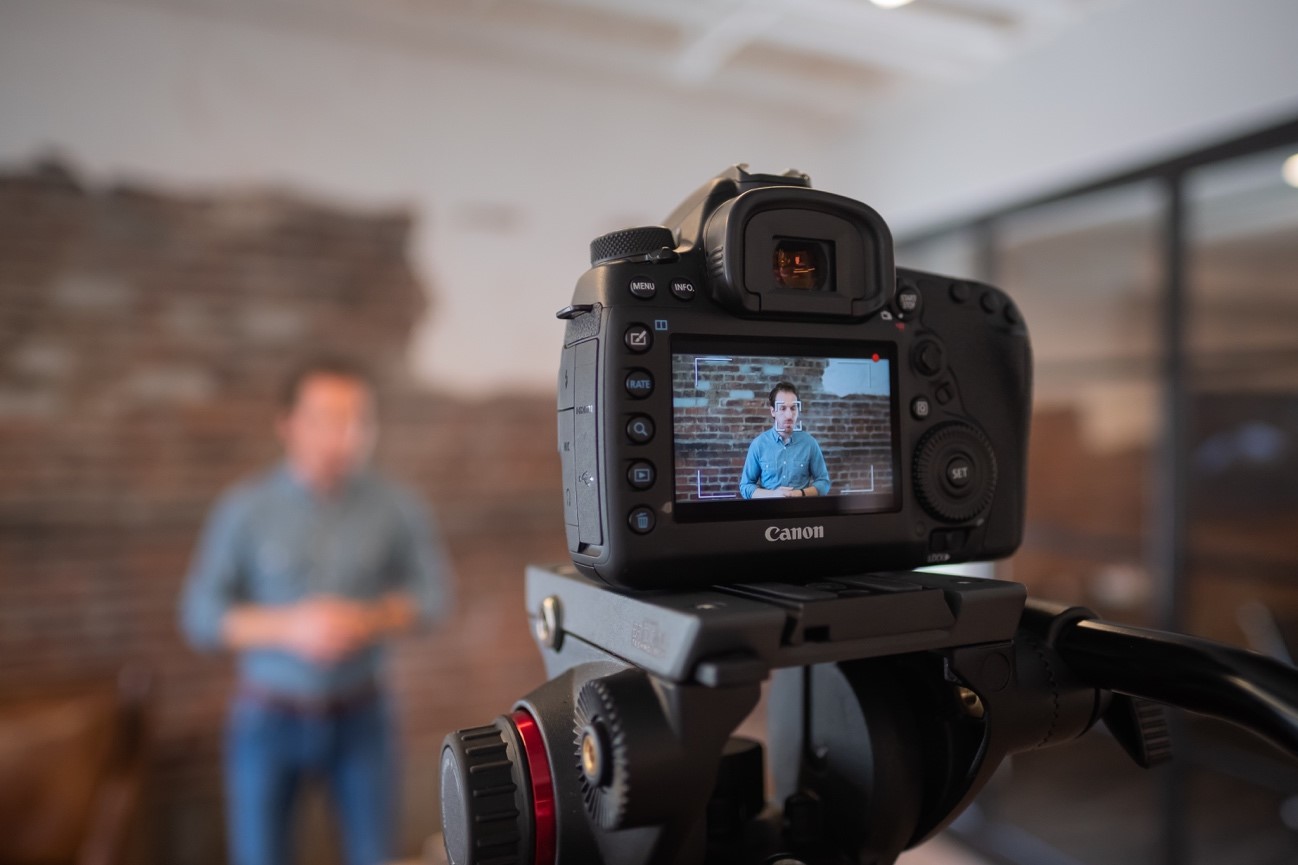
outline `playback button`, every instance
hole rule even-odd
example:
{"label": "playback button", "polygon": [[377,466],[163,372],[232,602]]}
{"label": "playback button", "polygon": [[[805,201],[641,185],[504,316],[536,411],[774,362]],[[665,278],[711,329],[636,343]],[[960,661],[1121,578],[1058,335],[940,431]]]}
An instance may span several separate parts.
{"label": "playback button", "polygon": [[654,465],[647,461],[635,461],[628,469],[627,476],[630,486],[638,490],[645,490],[653,485],[656,475]]}

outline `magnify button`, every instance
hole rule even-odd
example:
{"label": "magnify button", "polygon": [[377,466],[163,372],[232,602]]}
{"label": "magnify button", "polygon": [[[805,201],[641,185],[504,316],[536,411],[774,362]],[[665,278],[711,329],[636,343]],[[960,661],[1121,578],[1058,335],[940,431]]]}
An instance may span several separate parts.
{"label": "magnify button", "polygon": [[637,444],[645,444],[653,438],[655,429],[652,419],[642,415],[635,415],[627,422],[626,433],[629,440]]}

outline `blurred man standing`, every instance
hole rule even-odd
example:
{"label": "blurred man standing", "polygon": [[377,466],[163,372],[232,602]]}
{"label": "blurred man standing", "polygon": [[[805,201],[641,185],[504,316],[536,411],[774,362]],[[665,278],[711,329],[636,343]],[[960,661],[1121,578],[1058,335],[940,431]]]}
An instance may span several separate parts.
{"label": "blurred man standing", "polygon": [[231,861],[237,865],[287,865],[292,859],[292,824],[302,782],[317,777],[327,784],[340,820],[347,865],[376,865],[391,858],[396,814],[395,742],[382,685],[383,644],[391,637],[446,611],[449,572],[429,517],[416,499],[365,468],[377,434],[374,387],[362,368],[341,360],[322,360],[303,367],[287,384],[278,430],[286,458],[278,468],[227,491],[211,515],[189,572],[182,605],[182,625],[192,644],[205,649],[227,648],[238,653],[240,682],[227,727],[226,774]]}

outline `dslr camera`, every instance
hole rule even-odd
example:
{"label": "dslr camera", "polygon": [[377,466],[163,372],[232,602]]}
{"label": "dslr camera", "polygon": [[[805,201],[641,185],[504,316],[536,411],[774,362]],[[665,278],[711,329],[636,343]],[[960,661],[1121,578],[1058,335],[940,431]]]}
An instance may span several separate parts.
{"label": "dslr camera", "polygon": [[[1150,767],[1169,759],[1171,736],[1160,702],[1227,719],[1298,755],[1298,671],[1271,659],[1205,641],[1096,621],[1091,611],[1030,600],[1019,583],[909,570],[922,565],[1009,555],[1022,536],[1031,367],[1027,330],[1015,305],[993,286],[894,267],[890,230],[865,204],[810,188],[805,174],[755,175],[739,165],[705,183],[660,226],[615,232],[592,242],[592,263],[560,317],[567,321],[558,386],[558,428],[570,564],[527,567],[525,596],[529,619],[549,679],[492,722],[448,734],[440,759],[441,823],[451,865],[884,865],[954,823],[1008,756],[1073,740],[1101,721],[1138,765]],[[766,745],[733,734],[766,695]]]}
{"label": "dslr camera", "polygon": [[805,173],[754,174],[739,165],[713,178],[678,207],[663,227],[634,228],[601,236],[591,243],[591,268],[578,281],[571,304],[559,313],[567,322],[558,383],[558,425],[567,539],[573,562],[582,573],[625,589],[676,589],[713,583],[780,580],[1002,557],[1014,552],[1022,536],[1032,359],[1026,327],[1013,301],[993,286],[894,267],[890,228],[872,208],[848,198],[812,189]]}

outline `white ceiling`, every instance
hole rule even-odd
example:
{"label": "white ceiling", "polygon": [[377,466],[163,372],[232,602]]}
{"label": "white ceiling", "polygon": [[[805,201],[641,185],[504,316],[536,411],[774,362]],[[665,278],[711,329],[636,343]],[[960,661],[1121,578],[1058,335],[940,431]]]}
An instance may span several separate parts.
{"label": "white ceiling", "polygon": [[181,8],[269,27],[380,41],[404,50],[450,51],[546,72],[560,71],[602,78],[833,118],[858,118],[881,100],[913,93],[915,86],[958,84],[1056,36],[1098,8],[1125,0],[917,0],[897,9],[883,10],[867,0],[108,0],[120,4]]}

